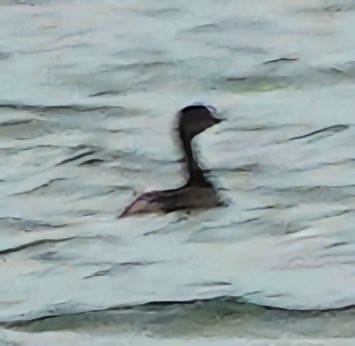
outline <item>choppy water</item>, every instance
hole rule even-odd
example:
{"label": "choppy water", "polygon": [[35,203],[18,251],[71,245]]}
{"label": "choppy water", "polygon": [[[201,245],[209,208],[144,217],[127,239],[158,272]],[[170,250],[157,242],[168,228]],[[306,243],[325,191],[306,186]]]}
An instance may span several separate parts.
{"label": "choppy water", "polygon": [[[0,9],[0,156],[0,219],[1,231],[0,260],[0,345],[335,345],[353,345],[355,334],[353,327],[355,268],[354,222],[355,190],[354,116],[355,94],[355,1],[279,1],[275,0],[243,1],[212,0],[190,1],[38,1],[31,3],[2,1]],[[170,188],[181,184],[179,154],[170,133],[174,111],[196,100],[204,101],[218,107],[229,120],[201,134],[197,140],[201,156],[224,196],[230,202],[228,207],[191,214],[175,213],[164,216],[150,215],[116,220],[117,216],[136,194],[154,188]]]}

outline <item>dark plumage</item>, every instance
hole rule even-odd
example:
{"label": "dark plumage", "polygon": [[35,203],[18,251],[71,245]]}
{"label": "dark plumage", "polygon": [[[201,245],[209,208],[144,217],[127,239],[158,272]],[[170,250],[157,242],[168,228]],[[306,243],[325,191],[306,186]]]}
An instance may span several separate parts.
{"label": "dark plumage", "polygon": [[188,176],[186,183],[181,187],[174,189],[148,192],[141,195],[131,204],[127,207],[119,217],[123,217],[138,213],[163,212],[167,213],[179,210],[207,208],[215,207],[224,205],[212,183],[208,179],[196,160],[196,155],[193,151],[191,143],[194,137],[209,128],[222,121],[223,119],[217,117],[216,110],[214,107],[197,104],[185,107],[178,112],[176,120],[176,133],[182,149],[184,153],[184,162]]}

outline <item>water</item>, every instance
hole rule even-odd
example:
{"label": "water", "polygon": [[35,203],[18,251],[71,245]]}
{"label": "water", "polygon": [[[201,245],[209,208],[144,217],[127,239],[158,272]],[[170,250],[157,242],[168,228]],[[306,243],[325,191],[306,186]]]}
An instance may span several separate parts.
{"label": "water", "polygon": [[[216,345],[353,345],[354,263],[355,180],[354,171],[354,62],[355,46],[353,38],[355,1],[184,1],[94,1],[35,1],[30,3],[2,1],[0,15],[0,68],[1,82],[0,153],[3,163],[0,172],[0,217],[1,229],[0,264],[0,345]],[[175,110],[195,101],[203,101],[218,107],[228,120],[208,130],[195,140],[201,157],[229,207],[187,214],[182,212],[162,216],[150,215],[120,219],[116,218],[136,194],[153,189],[171,188],[181,184],[180,155],[170,134]]]}

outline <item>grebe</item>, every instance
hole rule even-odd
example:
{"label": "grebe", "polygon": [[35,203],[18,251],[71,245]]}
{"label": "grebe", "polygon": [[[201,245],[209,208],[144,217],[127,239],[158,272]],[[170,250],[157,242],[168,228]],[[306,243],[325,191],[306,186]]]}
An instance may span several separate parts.
{"label": "grebe", "polygon": [[221,199],[212,183],[206,177],[204,172],[199,165],[192,147],[192,141],[194,137],[207,129],[225,120],[217,116],[217,112],[214,107],[201,104],[193,104],[182,109],[177,113],[176,122],[177,124],[176,133],[182,149],[185,155],[184,162],[188,177],[186,182],[183,186],[173,189],[147,192],[138,197],[134,202],[127,207],[118,218],[140,213],[156,213],[160,212],[167,213],[179,210],[202,209],[216,207],[226,205]]}

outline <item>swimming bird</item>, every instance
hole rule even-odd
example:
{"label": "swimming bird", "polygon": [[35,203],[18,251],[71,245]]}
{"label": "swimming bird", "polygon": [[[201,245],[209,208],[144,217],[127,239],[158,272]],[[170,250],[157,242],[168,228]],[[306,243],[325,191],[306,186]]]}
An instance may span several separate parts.
{"label": "swimming bird", "polygon": [[214,107],[207,105],[195,103],[182,109],[177,113],[176,120],[176,132],[177,138],[184,155],[184,164],[187,175],[186,183],[182,186],[174,189],[147,192],[140,196],[123,211],[119,218],[134,214],[149,213],[168,213],[179,210],[202,209],[216,207],[225,205],[212,183],[206,176],[206,172],[200,167],[195,155],[197,154],[192,147],[192,140],[200,133],[224,120],[218,116],[217,111]]}

